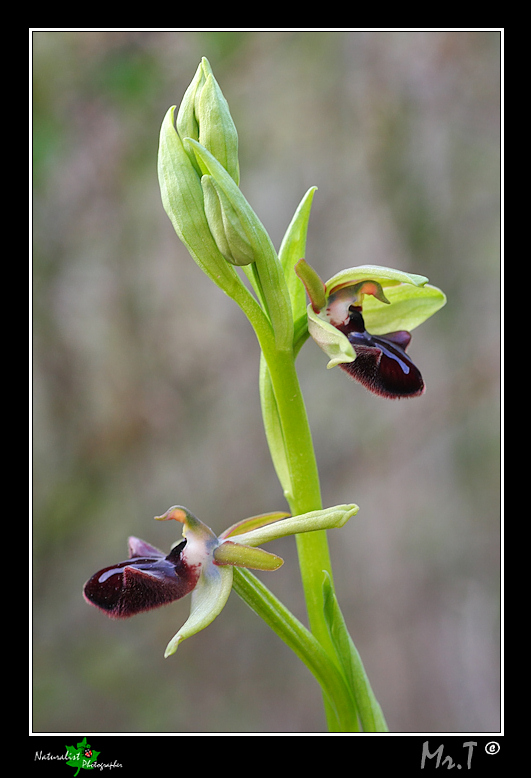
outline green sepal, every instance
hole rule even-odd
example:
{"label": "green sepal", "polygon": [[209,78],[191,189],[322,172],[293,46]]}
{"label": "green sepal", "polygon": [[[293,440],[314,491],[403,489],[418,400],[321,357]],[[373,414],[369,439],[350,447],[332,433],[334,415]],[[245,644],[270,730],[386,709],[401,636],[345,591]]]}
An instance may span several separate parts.
{"label": "green sepal", "polygon": [[227,540],[215,548],[213,554],[214,564],[222,566],[228,565],[241,567],[250,569],[272,571],[278,569],[283,563],[283,558],[259,548],[241,544],[233,541]]}
{"label": "green sepal", "polygon": [[344,504],[321,510],[305,513],[268,524],[238,535],[238,542],[246,545],[257,546],[270,541],[284,537],[301,533],[338,528],[343,526],[360,510],[356,504]]}
{"label": "green sepal", "polygon": [[403,283],[418,286],[423,286],[428,282],[428,278],[421,275],[408,273],[396,269],[378,265],[366,264],[368,265],[357,266],[344,269],[333,276],[326,282],[326,291],[328,295],[343,287],[353,285],[368,278],[379,282],[382,287],[392,286]]}
{"label": "green sepal", "polygon": [[363,308],[363,316],[367,330],[373,335],[382,335],[399,330],[411,331],[423,323],[446,304],[446,295],[438,288],[428,284],[417,286],[409,284],[402,284],[386,288],[385,293],[390,305],[383,305],[373,297],[365,296]]}
{"label": "green sepal", "polygon": [[359,719],[364,732],[387,732],[388,730],[381,708],[374,694],[360,657],[349,633],[332,586],[329,574],[325,572],[323,584],[323,591],[324,613],[330,636],[336,652],[337,658],[347,683],[351,690],[355,701]]}
{"label": "green sepal", "polygon": [[189,618],[168,644],[164,654],[165,658],[175,653],[180,643],[210,625],[223,609],[231,592],[233,580],[233,568],[229,566],[219,567],[213,564],[205,567],[191,596],[191,610]]}

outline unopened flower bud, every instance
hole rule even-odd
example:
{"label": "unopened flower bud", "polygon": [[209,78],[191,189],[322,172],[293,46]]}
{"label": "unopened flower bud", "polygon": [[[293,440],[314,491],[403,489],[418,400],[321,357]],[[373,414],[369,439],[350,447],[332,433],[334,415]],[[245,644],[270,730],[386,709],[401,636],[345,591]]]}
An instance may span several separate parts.
{"label": "unopened flower bud", "polygon": [[[177,115],[176,126],[181,139],[190,138],[197,141],[209,151],[222,165],[237,184],[239,183],[238,140],[237,131],[231,116],[228,104],[213,74],[208,60],[203,58],[193,79],[185,94]],[[200,169],[200,163],[193,157],[191,162]]]}
{"label": "unopened flower bud", "polygon": [[246,233],[239,215],[224,193],[216,183],[212,176],[204,175],[201,180],[204,196],[205,213],[213,237],[219,250],[226,260],[234,265],[241,266],[248,265],[255,261],[255,254]]}

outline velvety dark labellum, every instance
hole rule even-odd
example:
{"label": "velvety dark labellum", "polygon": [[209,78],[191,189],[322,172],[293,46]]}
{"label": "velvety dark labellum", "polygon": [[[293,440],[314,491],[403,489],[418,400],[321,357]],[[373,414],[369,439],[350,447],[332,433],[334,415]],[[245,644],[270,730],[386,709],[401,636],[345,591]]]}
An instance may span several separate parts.
{"label": "velvety dark labellum", "polygon": [[181,598],[187,594],[195,587],[200,572],[186,564],[181,555],[186,545],[186,539],[181,542],[166,556],[156,548],[136,538],[129,538],[130,559],[100,570],[89,579],[84,587],[83,593],[86,600],[114,618],[125,618],[140,612],[152,609]]}
{"label": "velvety dark labellum", "polygon": [[338,327],[347,337],[357,355],[354,362],[340,364],[341,368],[375,394],[388,398],[414,397],[424,393],[424,382],[420,373],[405,351],[411,339],[410,332],[399,331],[379,336],[372,335],[366,331],[362,314],[358,308],[351,306],[349,310],[349,322]]}

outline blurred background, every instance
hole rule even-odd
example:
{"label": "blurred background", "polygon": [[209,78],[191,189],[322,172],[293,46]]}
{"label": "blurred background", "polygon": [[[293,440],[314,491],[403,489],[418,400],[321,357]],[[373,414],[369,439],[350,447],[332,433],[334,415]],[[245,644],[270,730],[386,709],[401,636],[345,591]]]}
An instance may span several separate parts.
{"label": "blurred background", "polygon": [[[240,310],[202,274],[178,240],[161,205],[156,168],[159,127],[169,106],[179,103],[203,55],[207,57],[229,103],[240,137],[241,188],[278,246],[300,200],[310,186],[316,185],[306,257],[324,279],[350,265],[378,263],[425,275],[448,294],[448,305],[414,333],[409,352],[425,377],[427,392],[422,398],[392,402],[373,396],[338,370],[325,370],[327,358],[310,340],[297,361],[321,471],[324,505],[356,501],[361,510],[345,529],[328,533],[339,601],[392,732],[478,732],[499,730],[500,374],[500,33],[495,31],[204,31],[33,31],[33,499],[34,588],[33,727],[35,732],[319,732],[325,729],[319,686],[303,665],[233,592],[221,617],[164,661],[164,647],[189,614],[189,598],[123,622],[111,621],[83,601],[82,585],[98,569],[125,558],[130,533],[166,550],[177,538],[176,527],[151,519],[176,503],[184,504],[217,532],[248,515],[286,508],[263,435],[257,384],[259,352],[253,331]],[[286,560],[281,570],[261,577],[299,618],[306,620],[293,538],[267,546]]]}

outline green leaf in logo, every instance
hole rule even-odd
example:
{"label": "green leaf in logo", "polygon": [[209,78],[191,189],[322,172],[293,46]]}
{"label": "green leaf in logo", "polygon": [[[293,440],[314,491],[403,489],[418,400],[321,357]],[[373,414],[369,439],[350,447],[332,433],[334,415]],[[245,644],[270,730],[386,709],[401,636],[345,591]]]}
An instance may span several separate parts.
{"label": "green leaf in logo", "polygon": [[87,742],[86,736],[82,741],[78,743],[76,747],[67,745],[66,750],[68,758],[66,764],[77,769],[74,778],[78,775],[80,769],[92,769],[93,765],[97,760],[97,758],[101,752],[93,750]]}

